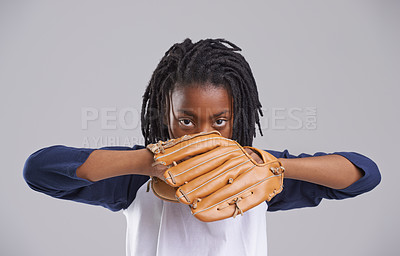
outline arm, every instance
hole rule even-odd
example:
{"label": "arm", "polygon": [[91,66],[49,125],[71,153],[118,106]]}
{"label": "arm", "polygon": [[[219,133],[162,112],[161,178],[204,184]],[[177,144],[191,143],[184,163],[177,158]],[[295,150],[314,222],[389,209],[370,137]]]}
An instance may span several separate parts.
{"label": "arm", "polygon": [[99,150],[92,152],[86,161],[76,169],[76,175],[81,178],[91,181],[97,181],[109,178],[123,175],[134,174],[150,176],[160,176],[168,168],[161,166],[152,167],[152,163],[154,162],[153,155],[148,149],[140,149],[133,151],[121,151]]}
{"label": "arm", "polygon": [[[302,158],[294,158],[290,159],[284,158],[279,158],[279,160],[285,168],[285,178],[307,181],[313,183],[336,189],[342,189],[349,186],[358,180],[363,176],[363,171],[343,156],[331,154],[331,155]],[[248,154],[259,163],[263,162],[260,157],[256,153],[249,149],[245,149]]]}
{"label": "arm", "polygon": [[[138,174],[128,175],[123,175],[128,173],[125,169],[119,170],[124,166],[118,163],[120,157],[127,158],[128,157],[137,158],[142,155],[134,152],[139,152],[142,147],[109,147],[99,150],[84,148],[75,148],[58,145],[41,149],[30,156],[25,163],[23,174],[26,181],[31,188],[39,192],[58,198],[70,200],[96,205],[100,205],[114,211],[127,208],[134,199],[137,191],[150,177]],[[102,162],[102,166],[91,165],[93,172],[96,172],[95,168],[99,168],[102,174],[102,179],[96,182],[77,175],[77,169],[89,160],[90,156],[97,151],[102,151],[113,152],[112,157],[107,158],[107,163]],[[105,171],[109,167],[109,173]],[[119,173],[124,176],[116,176]]]}
{"label": "arm", "polygon": [[369,191],[378,185],[381,179],[380,173],[376,164],[369,158],[354,152],[337,152],[330,154],[319,152],[313,155],[303,154],[296,156],[290,155],[286,149],[284,152],[272,151],[267,151],[281,160],[286,172],[283,191],[269,202],[269,211],[284,210],[305,207],[317,206],[323,198],[332,199],[342,199],[356,196]]}
{"label": "arm", "polygon": [[363,171],[344,157],[339,155],[332,154],[332,155],[319,156],[313,157],[288,159],[284,158],[279,159],[285,168],[285,178],[287,178],[305,181],[321,185],[335,189],[343,189],[349,186],[358,180],[363,176]]}

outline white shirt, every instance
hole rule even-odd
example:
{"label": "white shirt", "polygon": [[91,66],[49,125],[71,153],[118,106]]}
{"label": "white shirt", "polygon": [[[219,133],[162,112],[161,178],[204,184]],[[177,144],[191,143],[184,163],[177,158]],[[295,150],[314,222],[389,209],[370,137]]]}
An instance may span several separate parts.
{"label": "white shirt", "polygon": [[235,218],[229,218],[224,220],[212,222],[203,222],[192,216],[189,206],[179,203],[175,203],[164,201],[155,196],[152,191],[146,192],[147,184],[144,184],[137,192],[136,198],[127,209],[123,211],[127,219],[127,256],[185,256],[189,255],[193,256],[222,255],[245,255],[250,256],[267,255],[267,237],[266,218],[267,204],[263,203],[244,213],[244,216],[239,215]]}

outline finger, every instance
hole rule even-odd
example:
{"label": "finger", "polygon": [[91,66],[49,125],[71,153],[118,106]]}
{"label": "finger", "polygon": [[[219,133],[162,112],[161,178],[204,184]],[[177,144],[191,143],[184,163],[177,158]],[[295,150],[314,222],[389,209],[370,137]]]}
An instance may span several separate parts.
{"label": "finger", "polygon": [[168,169],[164,174],[165,181],[172,186],[179,186],[196,178],[218,167],[231,158],[237,156],[241,154],[241,149],[235,145],[230,146],[218,147],[208,152],[194,157],[180,163]]}
{"label": "finger", "polygon": [[236,178],[242,173],[249,171],[256,166],[251,163],[250,159],[246,155],[242,154],[232,158],[217,168],[195,179],[180,187],[177,191],[177,198],[183,203],[190,204],[199,198],[205,197],[209,195],[228,184],[233,183]]}
{"label": "finger", "polygon": [[249,148],[244,148],[245,151],[249,154],[251,158],[255,160],[256,162],[260,164],[264,162],[263,161],[259,155]]}
{"label": "finger", "polygon": [[164,180],[164,173],[167,171],[168,167],[163,165],[155,165],[157,166],[153,166],[152,173],[153,175],[151,176],[154,176],[162,180]]}
{"label": "finger", "polygon": [[264,166],[270,163],[270,162],[274,162],[277,161],[277,158],[269,153],[265,151],[253,147],[245,146],[244,149],[247,153],[250,151],[254,153],[258,157],[251,155],[254,159],[256,164],[257,163],[258,165],[262,165]]}

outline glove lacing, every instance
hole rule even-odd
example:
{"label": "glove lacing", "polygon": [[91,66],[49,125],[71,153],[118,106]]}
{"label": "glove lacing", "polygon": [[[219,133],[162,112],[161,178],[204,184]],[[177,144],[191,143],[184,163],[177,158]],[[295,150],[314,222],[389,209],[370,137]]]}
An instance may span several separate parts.
{"label": "glove lacing", "polygon": [[239,212],[243,217],[243,213],[242,208],[241,210],[238,204],[242,199],[242,197],[237,197],[239,198],[236,198],[231,202],[228,204],[230,205],[234,204],[235,206],[235,210],[233,216],[234,219],[238,214]]}

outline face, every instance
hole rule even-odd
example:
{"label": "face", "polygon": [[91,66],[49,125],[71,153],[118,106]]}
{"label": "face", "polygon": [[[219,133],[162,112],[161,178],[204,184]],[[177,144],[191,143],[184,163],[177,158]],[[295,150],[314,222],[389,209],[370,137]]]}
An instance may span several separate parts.
{"label": "face", "polygon": [[219,131],[223,137],[230,138],[232,137],[232,125],[233,121],[232,98],[227,90],[222,87],[216,87],[211,85],[203,86],[197,86],[193,86],[179,87],[173,90],[170,96],[168,118],[170,138],[177,138],[187,134],[192,134],[202,132],[208,132],[214,130]]}

